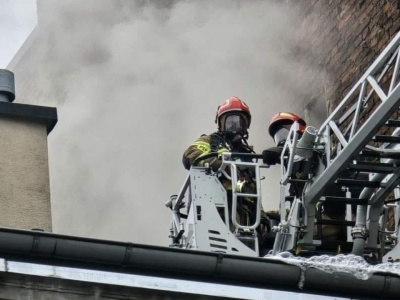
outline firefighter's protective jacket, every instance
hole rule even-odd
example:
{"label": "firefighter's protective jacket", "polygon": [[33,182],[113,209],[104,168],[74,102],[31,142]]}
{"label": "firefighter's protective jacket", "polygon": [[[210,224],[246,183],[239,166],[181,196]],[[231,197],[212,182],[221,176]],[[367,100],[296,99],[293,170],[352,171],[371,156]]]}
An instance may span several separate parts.
{"label": "firefighter's protective jacket", "polygon": [[[218,153],[219,158],[222,153],[231,151],[229,144],[220,136],[216,133],[208,135],[203,135],[199,138],[185,150],[182,160],[184,166],[188,171],[196,159],[201,156],[207,154],[211,152],[213,147],[217,148],[212,150]],[[199,162],[199,166],[204,166],[207,162],[213,169],[217,169],[220,166],[218,157],[210,157],[212,158],[205,159]],[[217,144],[214,146],[212,146],[212,138],[213,140],[213,144]],[[217,139],[217,142],[214,140]]]}
{"label": "firefighter's protective jacket", "polygon": [[[203,135],[200,137],[184,151],[182,162],[185,167],[188,171],[197,158],[203,155],[205,155],[211,152],[218,152],[218,157],[211,157],[199,162],[199,166],[203,166],[207,162],[214,170],[214,171],[220,167],[221,163],[220,157],[223,152],[238,152],[247,153],[252,152],[252,146],[249,146],[238,149],[231,146],[219,133],[214,133],[209,135]],[[256,216],[254,214],[256,210],[255,203],[252,198],[243,197],[238,206],[238,218],[242,220],[245,223],[253,224]],[[240,186],[235,188],[239,188],[238,192],[249,193],[256,193],[256,187],[254,182],[245,181],[247,182],[242,182]],[[232,190],[231,181],[222,176],[220,179],[222,184],[228,191]],[[262,217],[266,218],[264,211],[261,209]],[[228,202],[231,198],[228,192]]]}

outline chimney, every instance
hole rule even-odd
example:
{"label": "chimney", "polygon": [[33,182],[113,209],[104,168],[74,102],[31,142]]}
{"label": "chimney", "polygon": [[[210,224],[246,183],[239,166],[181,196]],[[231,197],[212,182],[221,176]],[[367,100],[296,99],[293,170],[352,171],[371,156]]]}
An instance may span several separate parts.
{"label": "chimney", "polygon": [[57,112],[56,108],[13,103],[15,96],[14,74],[8,70],[0,69],[0,197],[0,227],[9,227],[21,229],[41,229],[48,232],[52,230],[49,178],[48,159],[47,136],[57,123]]}

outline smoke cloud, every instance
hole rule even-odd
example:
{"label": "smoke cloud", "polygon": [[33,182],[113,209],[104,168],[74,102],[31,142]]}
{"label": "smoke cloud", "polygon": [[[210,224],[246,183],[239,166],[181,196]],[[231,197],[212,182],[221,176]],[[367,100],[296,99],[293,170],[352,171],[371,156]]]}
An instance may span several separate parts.
{"label": "smoke cloud", "polygon": [[[163,205],[170,195],[178,193],[186,174],[181,162],[182,152],[201,134],[216,131],[214,120],[217,105],[230,96],[238,96],[249,105],[253,115],[249,141],[258,152],[273,144],[266,131],[270,118],[279,111],[290,111],[302,113],[308,99],[322,86],[325,73],[293,55],[298,46],[306,48],[309,41],[303,38],[300,42],[297,30],[302,22],[293,2],[249,1],[214,0],[198,1],[162,1],[67,0],[63,1],[38,1],[39,34],[37,39],[35,89],[39,89],[35,104],[58,107],[59,122],[49,137],[49,152],[54,232],[76,235],[168,246],[170,211]],[[264,183],[264,206],[277,209],[278,167],[265,171],[268,178]],[[321,78],[320,82],[310,79]]]}

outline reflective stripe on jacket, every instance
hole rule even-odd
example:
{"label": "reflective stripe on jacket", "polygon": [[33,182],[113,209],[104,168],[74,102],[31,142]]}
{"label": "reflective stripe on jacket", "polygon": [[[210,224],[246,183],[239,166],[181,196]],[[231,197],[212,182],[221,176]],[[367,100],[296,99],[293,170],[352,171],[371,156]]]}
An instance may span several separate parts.
{"label": "reflective stripe on jacket", "polygon": [[[203,135],[199,138],[185,150],[183,156],[182,161],[184,166],[188,171],[196,159],[201,156],[210,153],[211,149],[211,144],[210,146],[211,139],[211,135]],[[200,161],[199,166],[204,166],[205,163],[209,163],[211,165],[218,157],[212,157],[207,159]],[[220,145],[217,150],[219,158],[223,152],[229,152],[228,148],[222,145]]]}

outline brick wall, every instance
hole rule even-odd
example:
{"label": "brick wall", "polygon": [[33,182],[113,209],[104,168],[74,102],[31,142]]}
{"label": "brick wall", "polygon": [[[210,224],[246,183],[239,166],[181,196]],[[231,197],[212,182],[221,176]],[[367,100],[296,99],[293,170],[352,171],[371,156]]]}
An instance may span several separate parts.
{"label": "brick wall", "polygon": [[[299,12],[304,20],[299,32],[299,41],[311,40],[308,49],[305,44],[297,50],[299,55],[305,56],[308,61],[326,70],[329,75],[329,79],[325,84],[324,91],[324,98],[328,103],[329,111],[339,103],[349,90],[358,80],[388,43],[393,36],[400,30],[400,0],[303,0],[297,3]],[[316,95],[322,91],[315,91]]]}

